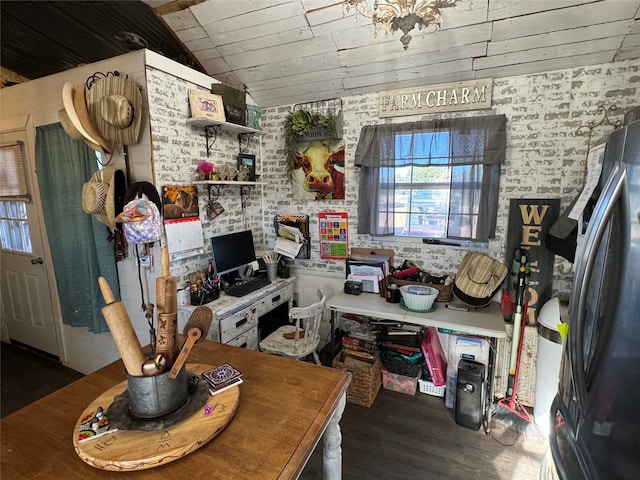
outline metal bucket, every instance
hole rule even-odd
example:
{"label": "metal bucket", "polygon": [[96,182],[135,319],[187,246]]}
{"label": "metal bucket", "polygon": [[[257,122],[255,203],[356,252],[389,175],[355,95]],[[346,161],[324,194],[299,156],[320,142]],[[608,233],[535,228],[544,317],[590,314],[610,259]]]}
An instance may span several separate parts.
{"label": "metal bucket", "polygon": [[185,365],[183,366],[176,378],[171,380],[168,376],[169,371],[164,372],[156,376],[145,377],[128,375],[128,383],[129,399],[131,412],[134,416],[142,418],[154,418],[169,414],[181,406],[186,402],[188,396],[187,377]]}

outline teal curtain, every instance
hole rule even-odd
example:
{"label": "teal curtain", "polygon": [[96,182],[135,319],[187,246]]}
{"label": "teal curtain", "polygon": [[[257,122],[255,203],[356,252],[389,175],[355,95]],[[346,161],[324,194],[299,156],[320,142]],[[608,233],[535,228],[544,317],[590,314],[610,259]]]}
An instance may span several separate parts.
{"label": "teal curtain", "polygon": [[108,242],[109,229],[82,210],[81,194],[83,185],[98,168],[95,153],[85,143],[71,139],[62,128],[60,123],[38,127],[36,131],[36,166],[44,217],[64,323],[76,327],[85,327],[95,333],[106,332],[108,328],[101,311],[105,303],[99,288],[97,278],[102,275],[107,280],[115,297],[119,299],[117,271],[112,244]]}

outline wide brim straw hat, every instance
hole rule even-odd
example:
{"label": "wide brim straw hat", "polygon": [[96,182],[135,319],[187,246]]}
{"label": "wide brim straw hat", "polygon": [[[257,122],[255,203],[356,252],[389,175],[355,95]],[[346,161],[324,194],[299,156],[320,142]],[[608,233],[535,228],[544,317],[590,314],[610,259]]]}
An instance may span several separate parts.
{"label": "wide brim straw hat", "polygon": [[63,108],[58,111],[58,117],[61,124],[66,133],[74,140],[81,140],[85,142],[89,147],[96,151],[103,152],[103,148],[84,137],[77,129],[69,117],[65,109]]}
{"label": "wide brim straw hat", "polygon": [[142,94],[137,84],[125,76],[115,75],[109,75],[95,82],[87,92],[87,105],[92,119],[102,136],[116,144],[123,145],[137,144],[139,135],[142,115]]}
{"label": "wide brim straw hat", "polygon": [[112,147],[110,143],[102,137],[94,125],[87,109],[85,94],[85,88],[82,84],[74,88],[72,82],[66,82],[62,91],[62,96],[64,108],[70,121],[77,131],[89,142],[88,144],[97,151],[104,154],[108,154],[112,153]]}
{"label": "wide brim straw hat", "polygon": [[108,226],[111,230],[116,230],[116,204],[115,200],[116,194],[116,190],[125,186],[118,187],[113,168],[109,167],[103,167],[102,169],[95,172],[89,181],[84,184],[82,190],[82,207],[85,212],[94,216],[95,219]]}

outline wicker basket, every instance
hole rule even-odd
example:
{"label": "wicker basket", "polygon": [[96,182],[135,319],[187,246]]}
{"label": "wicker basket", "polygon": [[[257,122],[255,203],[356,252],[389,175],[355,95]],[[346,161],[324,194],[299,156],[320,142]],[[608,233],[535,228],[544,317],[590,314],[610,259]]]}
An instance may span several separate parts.
{"label": "wicker basket", "polygon": [[434,288],[438,290],[439,292],[438,296],[435,301],[438,302],[450,302],[453,298],[453,294],[452,285],[446,285],[430,283],[424,283],[396,278],[391,275],[388,275],[386,280],[387,284],[394,283],[400,286],[409,285],[429,286]]}
{"label": "wicker basket", "polygon": [[345,364],[342,351],[333,360],[332,367],[338,369],[351,372],[352,378],[347,390],[347,401],[365,407],[371,407],[378,393],[381,386],[381,362],[379,358],[371,365],[361,362],[356,362],[363,367],[355,367]]}

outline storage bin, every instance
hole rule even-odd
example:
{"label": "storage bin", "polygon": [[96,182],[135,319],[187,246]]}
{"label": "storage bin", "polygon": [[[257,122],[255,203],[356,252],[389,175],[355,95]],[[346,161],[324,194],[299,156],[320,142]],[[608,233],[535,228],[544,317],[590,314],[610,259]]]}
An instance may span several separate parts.
{"label": "storage bin", "polygon": [[422,379],[419,379],[418,382],[420,392],[426,394],[438,397],[444,397],[446,389],[445,385],[441,386],[436,386],[430,381]]}
{"label": "storage bin", "polygon": [[373,404],[381,386],[381,362],[379,358],[372,364],[359,361],[352,361],[346,364],[342,352],[339,352],[332,362],[332,367],[338,369],[351,372],[352,378],[347,390],[347,401],[365,407],[369,407]]}
{"label": "storage bin", "polygon": [[405,394],[411,395],[415,395],[417,389],[417,385],[420,374],[420,371],[414,376],[408,376],[392,373],[382,368],[382,382],[383,388]]}

